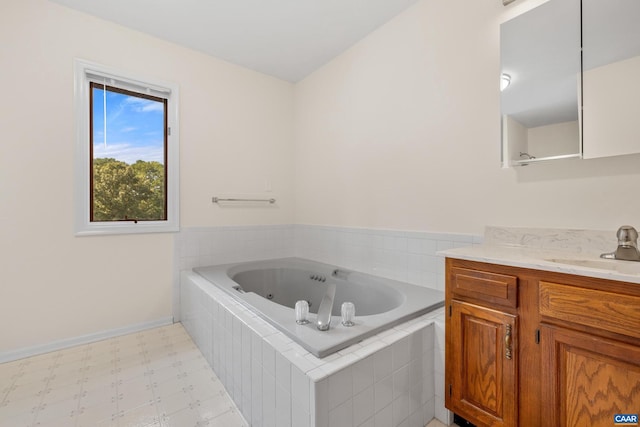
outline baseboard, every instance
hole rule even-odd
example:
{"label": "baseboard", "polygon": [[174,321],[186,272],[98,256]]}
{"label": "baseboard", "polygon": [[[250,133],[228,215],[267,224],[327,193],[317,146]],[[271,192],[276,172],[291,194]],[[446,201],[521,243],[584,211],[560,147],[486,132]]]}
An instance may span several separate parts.
{"label": "baseboard", "polygon": [[173,323],[173,317],[166,317],[152,321],[136,324],[114,329],[67,339],[60,340],[45,344],[0,353],[0,363],[5,363],[28,357],[34,356],[71,347],[90,343],[157,327],[169,325]]}

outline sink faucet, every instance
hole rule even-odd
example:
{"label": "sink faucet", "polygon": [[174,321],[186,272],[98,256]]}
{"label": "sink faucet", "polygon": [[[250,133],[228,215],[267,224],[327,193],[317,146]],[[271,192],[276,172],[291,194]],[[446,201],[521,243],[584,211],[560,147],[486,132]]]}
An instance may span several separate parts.
{"label": "sink faucet", "polygon": [[632,261],[640,261],[640,252],[637,245],[638,233],[634,227],[625,225],[620,227],[617,232],[618,246],[614,252],[600,254],[601,258]]}
{"label": "sink faucet", "polygon": [[318,330],[323,331],[327,331],[330,326],[332,309],[336,290],[336,283],[329,283],[325,294],[322,300],[318,309],[317,316],[316,325]]}

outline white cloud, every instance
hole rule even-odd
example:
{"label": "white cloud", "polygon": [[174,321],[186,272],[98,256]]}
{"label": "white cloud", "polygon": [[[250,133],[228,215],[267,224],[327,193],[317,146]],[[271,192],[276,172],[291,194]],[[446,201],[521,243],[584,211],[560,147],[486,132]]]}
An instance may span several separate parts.
{"label": "white cloud", "polygon": [[125,102],[132,105],[135,111],[140,112],[164,112],[164,107],[163,103],[133,96],[130,96],[125,99]]}
{"label": "white cloud", "polygon": [[131,145],[126,143],[108,144],[106,148],[103,143],[95,143],[93,149],[94,158],[114,158],[129,164],[134,164],[137,160],[154,161],[164,163],[163,147],[144,147]]}

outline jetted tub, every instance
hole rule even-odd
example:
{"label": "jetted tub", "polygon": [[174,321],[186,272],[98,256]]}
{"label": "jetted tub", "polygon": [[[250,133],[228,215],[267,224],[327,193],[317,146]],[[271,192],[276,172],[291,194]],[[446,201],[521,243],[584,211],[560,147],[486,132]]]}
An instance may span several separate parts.
{"label": "jetted tub", "polygon": [[[222,289],[287,335],[315,356],[322,358],[389,328],[443,306],[444,294],[440,291],[344,269],[329,265],[297,258],[280,259],[194,268],[194,271]],[[330,330],[322,332],[315,327],[316,313],[329,283],[336,283],[336,288]],[[340,312],[342,303],[347,301],[354,302],[356,317],[354,326],[346,327],[341,324]],[[300,325],[295,322],[295,303],[299,300],[308,300],[310,307],[309,324]]]}

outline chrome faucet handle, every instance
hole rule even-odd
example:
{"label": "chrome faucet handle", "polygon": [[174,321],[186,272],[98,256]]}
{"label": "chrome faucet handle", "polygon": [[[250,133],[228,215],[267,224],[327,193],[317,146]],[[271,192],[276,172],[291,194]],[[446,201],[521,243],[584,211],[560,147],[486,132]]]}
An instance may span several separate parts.
{"label": "chrome faucet handle", "polygon": [[618,241],[618,247],[614,252],[601,254],[600,258],[640,262],[640,252],[637,247],[638,233],[634,227],[625,225],[619,228],[616,234]]}
{"label": "chrome faucet handle", "polygon": [[636,229],[632,226],[624,225],[619,228],[617,232],[618,244],[619,246],[628,247],[633,247],[637,248],[638,233]]}

